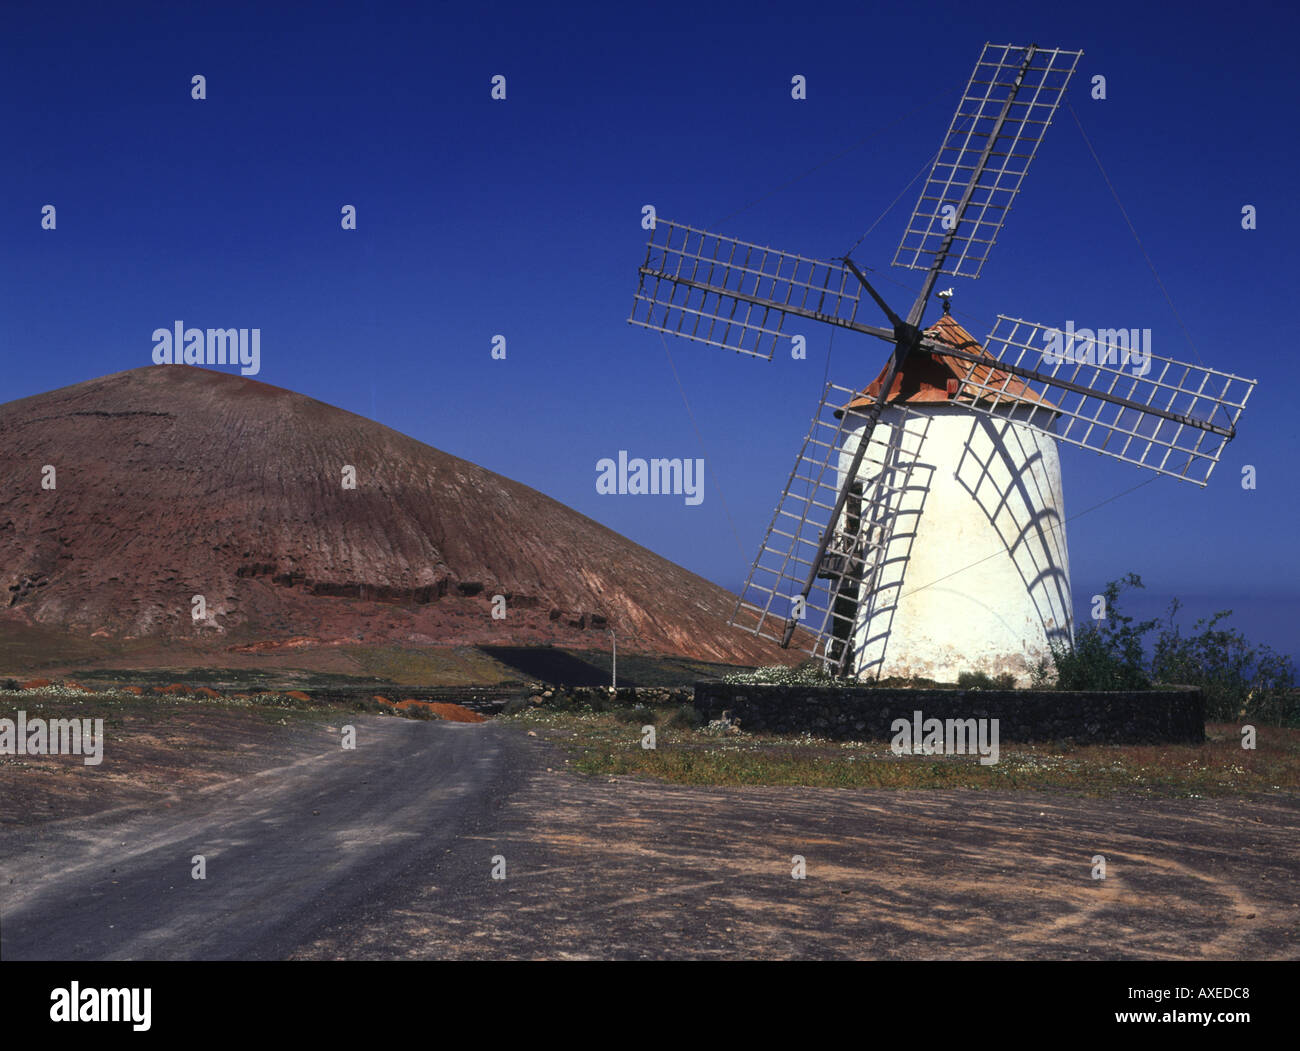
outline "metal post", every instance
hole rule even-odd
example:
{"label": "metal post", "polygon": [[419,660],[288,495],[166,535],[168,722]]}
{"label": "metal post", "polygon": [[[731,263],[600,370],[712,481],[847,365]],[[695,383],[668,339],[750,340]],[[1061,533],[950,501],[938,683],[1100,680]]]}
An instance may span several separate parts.
{"label": "metal post", "polygon": [[615,631],[611,629],[609,633],[611,637],[613,649],[612,650],[612,681],[611,685],[612,689],[616,689],[617,685],[616,674],[617,648]]}

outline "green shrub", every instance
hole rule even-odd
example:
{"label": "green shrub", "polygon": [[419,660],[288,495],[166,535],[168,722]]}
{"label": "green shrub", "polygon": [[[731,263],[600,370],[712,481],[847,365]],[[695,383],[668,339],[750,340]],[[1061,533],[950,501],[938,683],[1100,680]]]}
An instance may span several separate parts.
{"label": "green shrub", "polygon": [[1047,658],[1040,658],[1030,673],[1031,687],[1036,690],[1052,689],[1056,683],[1056,674],[1053,662]]}
{"label": "green shrub", "polygon": [[1105,615],[1086,629],[1076,632],[1073,648],[1052,642],[1051,651],[1057,674],[1056,688],[1060,690],[1093,690],[1108,691],[1149,689],[1151,684],[1145,669],[1143,637],[1157,625],[1156,619],[1135,624],[1132,617],[1119,611],[1119,594],[1124,587],[1143,587],[1140,577],[1130,573],[1119,581],[1111,581],[1104,590]]}
{"label": "green shrub", "polygon": [[994,690],[1011,690],[1015,688],[1016,676],[1008,671],[993,677],[982,671],[960,673],[957,680],[957,685],[962,688],[971,689]]}
{"label": "green shrub", "polygon": [[957,685],[962,688],[992,689],[993,680],[984,672],[963,672],[958,675]]}
{"label": "green shrub", "polygon": [[673,713],[669,720],[668,725],[678,728],[694,730],[699,729],[703,724],[703,718],[693,704],[683,704]]}
{"label": "green shrub", "polygon": [[[1118,611],[1118,599],[1123,586],[1142,587],[1141,578],[1133,574],[1107,585],[1104,593],[1107,616],[1076,635],[1074,647],[1051,646],[1057,678],[1056,687],[1063,690],[1111,690],[1150,689],[1152,684],[1197,686],[1205,693],[1207,718],[1212,721],[1252,720],[1279,725],[1300,726],[1300,692],[1296,688],[1296,673],[1291,659],[1266,645],[1254,646],[1237,630],[1219,624],[1232,614],[1228,609],[1197,621],[1192,634],[1184,637],[1177,623],[1180,600],[1172,601],[1167,619],[1138,622]],[[1143,636],[1160,626],[1149,664],[1144,657]],[[1035,685],[1044,684],[1050,679],[1044,666],[1034,672]]]}
{"label": "green shrub", "polygon": [[1238,630],[1218,625],[1233,613],[1227,609],[1196,621],[1193,634],[1185,638],[1175,620],[1182,603],[1174,599],[1155,645],[1152,661],[1152,676],[1161,683],[1200,686],[1205,696],[1207,718],[1215,722],[1248,719],[1284,725],[1300,725],[1300,696],[1296,691],[1295,670],[1290,659],[1265,646],[1253,647]]}

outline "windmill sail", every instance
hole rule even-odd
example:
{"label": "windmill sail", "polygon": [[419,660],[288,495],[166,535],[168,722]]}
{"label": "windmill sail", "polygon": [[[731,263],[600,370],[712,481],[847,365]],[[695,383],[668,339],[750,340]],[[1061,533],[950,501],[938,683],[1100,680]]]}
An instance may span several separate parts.
{"label": "windmill sail", "polygon": [[978,277],[1083,52],[986,44],[960,101],[894,257],[893,265],[974,278]]}
{"label": "windmill sail", "polygon": [[657,219],[648,246],[628,323],[770,360],[779,342],[791,338],[785,327],[789,315],[891,339],[893,332],[857,322],[861,284],[843,265],[820,261]]}
{"label": "windmill sail", "polygon": [[[1000,315],[984,347],[997,361],[997,368],[971,360],[954,400],[966,402],[975,411],[1008,416],[1011,422],[1044,430],[1057,439],[1119,460],[1204,486],[1237,424],[1256,381],[1151,354],[1140,330],[1065,331]],[[1007,413],[1012,400],[1022,411]],[[942,348],[943,353],[960,355],[960,351]]]}
{"label": "windmill sail", "polygon": [[[863,418],[844,409],[858,396],[855,390],[829,383],[826,389],[744,587],[731,623],[781,643],[792,620],[796,625],[791,644],[834,668],[845,663],[860,602],[871,596],[880,603],[889,597],[877,587],[888,549],[898,532],[907,528],[906,494],[915,486],[914,472],[924,433],[910,425],[906,409],[873,430],[856,478],[847,473],[859,439],[855,433]],[[851,494],[837,521],[833,520],[838,494],[848,485]],[[817,581],[803,598],[804,585],[811,575]],[[831,536],[820,559],[816,557],[828,532]]]}

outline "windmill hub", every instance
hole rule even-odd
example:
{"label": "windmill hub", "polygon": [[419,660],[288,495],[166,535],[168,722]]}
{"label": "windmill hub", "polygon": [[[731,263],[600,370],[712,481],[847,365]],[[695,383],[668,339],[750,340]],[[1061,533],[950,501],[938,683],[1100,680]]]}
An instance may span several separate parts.
{"label": "windmill hub", "polygon": [[905,348],[909,351],[916,349],[920,344],[923,332],[917,327],[906,322],[896,323],[893,330],[895,342],[899,348]]}

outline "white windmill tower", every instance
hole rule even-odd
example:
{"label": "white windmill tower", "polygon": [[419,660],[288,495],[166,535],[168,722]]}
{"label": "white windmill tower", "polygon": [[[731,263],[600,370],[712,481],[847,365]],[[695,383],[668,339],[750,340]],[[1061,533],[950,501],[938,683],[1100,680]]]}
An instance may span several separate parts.
{"label": "white windmill tower", "polygon": [[[962,672],[975,670],[1027,680],[1040,660],[1049,660],[1051,643],[1070,644],[1072,610],[1060,465],[1056,442],[1048,430],[1015,426],[1013,421],[1056,407],[1005,373],[993,378],[1006,388],[999,418],[975,411],[968,396],[957,396],[968,362],[937,353],[915,356],[897,371],[872,434],[870,449],[853,477],[850,466],[870,426],[870,410],[880,397],[884,374],[833,414],[845,429],[835,466],[835,489],[850,488],[846,509],[823,562],[822,579],[847,571],[850,579],[840,588],[845,618],[832,620],[831,635],[837,649],[851,636],[857,672],[880,676],[954,681]],[[925,334],[929,340],[971,353],[983,353],[972,336],[946,312]],[[880,557],[850,565],[855,536],[873,539]],[[863,506],[877,517],[862,529]],[[857,615],[848,621],[850,602]]]}
{"label": "white windmill tower", "polygon": [[[985,45],[892,262],[927,274],[905,320],[888,305],[851,258],[823,262],[657,219],[646,252],[630,323],[771,360],[791,316],[885,339],[894,347],[878,378],[863,391],[829,383],[731,621],[786,646],[797,645],[843,676],[917,675],[949,681],[962,671],[1010,672],[1022,681],[1051,641],[1069,639],[1071,602],[1057,442],[1065,442],[1204,486],[1239,418],[1256,381],[1147,354],[1136,356],[1116,338],[1075,340],[1053,328],[1001,316],[982,347],[947,313],[926,331],[919,327],[939,274],[977,278],[1082,52],[1006,45]],[[856,320],[863,289],[888,318],[891,329]]]}

